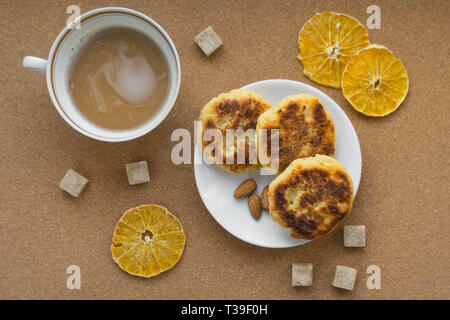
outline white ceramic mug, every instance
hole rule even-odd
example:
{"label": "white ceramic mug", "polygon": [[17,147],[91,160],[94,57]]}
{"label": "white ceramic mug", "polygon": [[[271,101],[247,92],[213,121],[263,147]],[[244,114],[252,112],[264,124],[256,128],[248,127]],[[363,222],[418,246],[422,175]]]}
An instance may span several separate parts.
{"label": "white ceramic mug", "polygon": [[[179,91],[181,76],[180,63],[177,51],[172,41],[166,32],[152,19],[141,13],[130,9],[115,7],[108,7],[90,11],[81,15],[79,20],[81,28],[75,29],[76,20],[65,27],[54,42],[51,49],[47,60],[35,57],[28,56],[23,59],[23,67],[31,70],[45,73],[50,96],[55,107],[64,120],[76,130],[89,137],[102,141],[117,142],[135,139],[149,132],[161,123],[171,110],[176,100]],[[150,38],[158,45],[167,60],[169,69],[169,87],[167,97],[157,113],[146,122],[138,127],[126,130],[115,130],[103,128],[93,123],[84,117],[76,107],[72,99],[68,84],[70,79],[70,73],[75,59],[85,43],[93,36],[105,30],[118,27],[124,27],[136,30]]]}

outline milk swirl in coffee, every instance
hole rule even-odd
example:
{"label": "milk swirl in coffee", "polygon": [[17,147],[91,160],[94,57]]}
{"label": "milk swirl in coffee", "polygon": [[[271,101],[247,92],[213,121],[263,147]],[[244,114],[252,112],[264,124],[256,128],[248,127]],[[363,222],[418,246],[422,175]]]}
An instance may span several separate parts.
{"label": "milk swirl in coffee", "polygon": [[136,31],[128,29],[114,29],[100,33],[87,43],[77,58],[70,77],[69,85],[74,103],[82,114],[92,122],[104,128],[120,130],[128,129],[139,126],[151,118],[158,110],[166,98],[169,84],[169,75],[167,61],[159,48],[152,40]]}

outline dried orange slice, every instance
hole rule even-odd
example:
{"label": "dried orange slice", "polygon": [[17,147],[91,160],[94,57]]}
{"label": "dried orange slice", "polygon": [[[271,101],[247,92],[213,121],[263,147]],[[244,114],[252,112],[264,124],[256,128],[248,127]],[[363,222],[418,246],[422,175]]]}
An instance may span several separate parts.
{"label": "dried orange slice", "polygon": [[121,269],[133,275],[147,278],[158,275],[162,272],[170,269],[178,262],[183,252],[185,243],[185,235],[179,220],[164,207],[157,205],[141,205],[141,206],[127,210],[119,221],[115,229],[112,241],[111,250],[114,261],[118,264]]}
{"label": "dried orange slice", "polygon": [[304,74],[314,81],[323,85],[337,88],[341,88],[341,77],[346,65],[352,56],[361,49],[369,45],[368,33],[364,26],[354,18],[343,14],[328,12],[315,14],[310,20],[306,22],[300,32],[298,42],[300,51],[298,58],[302,61]]}
{"label": "dried orange slice", "polygon": [[409,81],[406,70],[401,61],[390,51],[386,48],[380,45],[373,44],[368,47],[361,50],[353,56],[347,65],[342,77],[343,94],[355,109],[369,116],[383,116],[395,111],[407,95],[409,85]]}

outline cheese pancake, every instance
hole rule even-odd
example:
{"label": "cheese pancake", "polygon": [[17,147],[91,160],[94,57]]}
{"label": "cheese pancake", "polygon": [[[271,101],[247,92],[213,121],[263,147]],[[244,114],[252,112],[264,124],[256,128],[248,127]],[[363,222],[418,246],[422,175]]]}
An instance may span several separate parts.
{"label": "cheese pancake", "polygon": [[290,228],[292,237],[306,239],[317,239],[332,231],[340,221],[350,213],[353,202],[353,183],[344,165],[332,157],[321,155],[294,160],[287,169],[271,182],[268,193],[270,214],[273,220],[286,228]]}
{"label": "cheese pancake", "polygon": [[[258,137],[260,141],[259,161],[265,166],[273,165],[273,161],[278,161],[278,174],[285,170],[292,161],[298,158],[310,157],[319,154],[332,156],[335,152],[335,143],[336,143],[334,126],[332,117],[325,109],[322,102],[315,96],[308,94],[299,94],[289,96],[283,99],[274,107],[264,113],[259,117],[257,127]],[[271,150],[271,143],[270,139],[264,139],[262,129],[268,129],[267,133],[272,129],[278,129],[279,141],[278,153],[279,159],[275,156],[270,160]],[[266,153],[261,153],[261,148],[266,148]],[[267,153],[268,157],[263,156]]]}
{"label": "cheese pancake", "polygon": [[[241,173],[247,171],[256,169],[260,167],[257,157],[256,128],[258,117],[264,112],[270,109],[272,106],[259,95],[253,92],[237,89],[229,92],[221,94],[210,101],[204,106],[200,114],[199,119],[202,123],[202,143],[203,151],[207,147],[217,142],[213,136],[210,142],[205,139],[205,134],[206,130],[211,129],[217,130],[223,136],[222,146],[218,146],[209,154],[205,153],[206,157],[220,167],[232,173]],[[235,139],[232,144],[226,145],[226,134],[229,129],[236,130],[242,130],[241,132],[247,133],[246,137],[242,136],[242,140]],[[239,150],[243,150],[242,157],[238,157]]]}

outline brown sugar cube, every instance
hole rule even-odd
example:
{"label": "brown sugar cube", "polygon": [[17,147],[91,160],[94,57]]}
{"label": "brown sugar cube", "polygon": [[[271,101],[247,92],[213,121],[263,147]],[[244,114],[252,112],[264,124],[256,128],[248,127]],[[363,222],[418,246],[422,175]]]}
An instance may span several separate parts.
{"label": "brown sugar cube", "polygon": [[357,270],[353,268],[340,265],[337,265],[335,271],[334,277],[332,285],[335,287],[347,290],[353,290],[356,278],[357,272]]}
{"label": "brown sugar cube", "polygon": [[223,45],[222,41],[214,31],[211,26],[208,26],[207,28],[200,33],[195,37],[195,41],[204,53],[208,57],[212,54]]}
{"label": "brown sugar cube", "polygon": [[140,184],[149,182],[150,180],[148,169],[146,161],[141,161],[139,162],[138,162],[126,164],[126,168],[128,179],[130,185]]}
{"label": "brown sugar cube", "polygon": [[292,286],[311,286],[312,284],[313,272],[313,264],[311,263],[293,263],[292,266]]}
{"label": "brown sugar cube", "polygon": [[62,189],[71,195],[75,197],[78,197],[83,191],[86,187],[89,181],[89,180],[79,174],[73,170],[69,169],[64,176],[59,185],[61,189]]}
{"label": "brown sugar cube", "polygon": [[347,225],[349,226],[344,226],[344,246],[347,247],[365,247],[365,226],[363,225]]}

